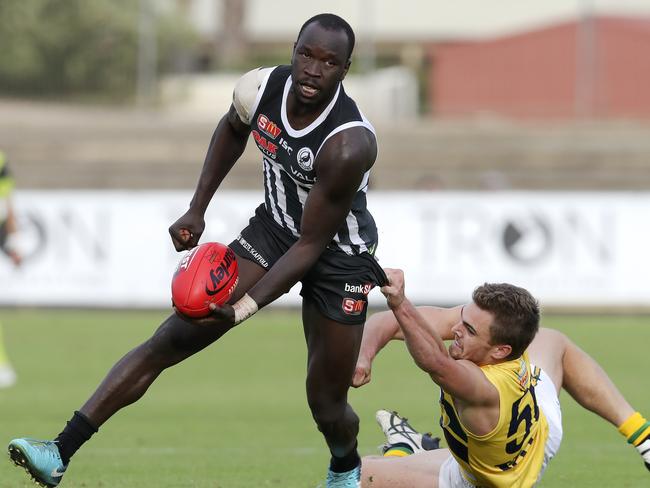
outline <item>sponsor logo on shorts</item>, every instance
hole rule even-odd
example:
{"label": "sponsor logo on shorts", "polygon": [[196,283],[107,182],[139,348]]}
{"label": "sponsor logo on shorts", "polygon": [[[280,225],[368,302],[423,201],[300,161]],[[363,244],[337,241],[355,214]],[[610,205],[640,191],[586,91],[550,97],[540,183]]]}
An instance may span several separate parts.
{"label": "sponsor logo on shorts", "polygon": [[242,246],[262,267],[266,268],[270,267],[268,261],[242,236],[240,234],[237,238],[237,240]]}
{"label": "sponsor logo on shorts", "polygon": [[367,295],[371,291],[373,287],[373,283],[360,284],[356,285],[345,283],[344,290],[345,292],[356,293]]}
{"label": "sponsor logo on shorts", "polygon": [[361,314],[364,310],[366,304],[366,300],[362,299],[359,300],[347,297],[342,300],[342,309],[345,314],[350,315],[357,316]]}
{"label": "sponsor logo on shorts", "polygon": [[278,125],[272,121],[264,114],[259,114],[257,121],[258,128],[272,139],[276,139],[278,135],[282,132]]}

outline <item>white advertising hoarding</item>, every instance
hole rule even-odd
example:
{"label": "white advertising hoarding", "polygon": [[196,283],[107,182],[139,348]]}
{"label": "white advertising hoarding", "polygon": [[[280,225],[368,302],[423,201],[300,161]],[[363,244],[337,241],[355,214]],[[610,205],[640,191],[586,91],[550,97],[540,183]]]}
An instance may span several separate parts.
{"label": "white advertising hoarding", "polygon": [[[650,306],[649,261],[646,255],[650,245],[650,193],[579,193],[549,192],[433,193],[369,192],[369,206],[379,226],[380,241],[377,255],[382,266],[405,269],[408,295],[417,303],[454,304],[467,301],[474,287],[486,281],[505,281],[529,288],[545,306]],[[14,196],[21,232],[19,241],[26,259],[20,268],[14,268],[6,257],[0,255],[0,305],[143,307],[164,307],[170,305],[170,280],[180,255],[174,251],[166,228],[186,210],[192,192],[48,191],[21,191]],[[231,242],[245,225],[263,196],[259,192],[221,192],[216,195],[207,214],[204,241]],[[299,304],[298,286],[278,303]],[[374,304],[383,303],[379,291],[373,291],[370,296]]]}

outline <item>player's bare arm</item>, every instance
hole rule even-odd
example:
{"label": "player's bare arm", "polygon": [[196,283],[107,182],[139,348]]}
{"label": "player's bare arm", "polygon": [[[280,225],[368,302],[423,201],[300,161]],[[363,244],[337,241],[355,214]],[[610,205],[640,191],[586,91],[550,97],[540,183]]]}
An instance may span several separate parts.
{"label": "player's bare arm", "polygon": [[354,127],[336,134],[327,141],[319,153],[315,163],[316,181],[307,198],[301,222],[301,236],[263,277],[249,290],[242,300],[233,305],[211,306],[213,313],[210,317],[192,320],[195,323],[208,326],[223,322],[232,324],[241,321],[236,312],[238,306],[244,319],[290,290],[293,285],[299,281],[317,260],[343,223],[350,210],[353,199],[361,184],[364,174],[375,162],[377,151],[374,135],[363,128]]}
{"label": "player's bare arm", "polygon": [[172,241],[177,251],[194,248],[197,244],[205,228],[204,215],[210,201],[221,183],[244,151],[250,132],[250,126],[243,122],[232,104],[228,113],[223,116],[216,128],[211,139],[194,195],[191,201],[189,210],[174,223],[169,229]]}
{"label": "player's bare arm", "polygon": [[402,271],[386,269],[390,284],[381,290],[386,295],[388,304],[398,321],[408,349],[416,364],[430,375],[433,381],[454,397],[463,420],[468,428],[479,435],[489,432],[491,426],[495,426],[498,419],[499,398],[497,390],[489,381],[477,365],[470,361],[461,359],[457,360],[451,357],[442,338],[404,294],[404,276]]}
{"label": "player's bare arm", "polygon": [[[372,363],[379,352],[392,340],[405,340],[396,317],[392,311],[383,311],[372,315],[365,324],[361,347],[352,383],[353,387],[359,387],[370,382]],[[460,313],[462,306],[447,308],[428,306],[420,306],[416,308],[425,320],[427,326],[434,328],[440,337],[444,340],[453,340],[452,326],[460,320]]]}
{"label": "player's bare arm", "polygon": [[364,128],[356,127],[338,133],[329,139],[318,154],[315,163],[316,181],[307,198],[301,222],[301,236],[287,252],[247,294],[261,307],[270,303],[289,290],[312,266],[343,224],[350,210],[353,199],[363,179],[364,174],[374,163],[377,151],[374,136]]}

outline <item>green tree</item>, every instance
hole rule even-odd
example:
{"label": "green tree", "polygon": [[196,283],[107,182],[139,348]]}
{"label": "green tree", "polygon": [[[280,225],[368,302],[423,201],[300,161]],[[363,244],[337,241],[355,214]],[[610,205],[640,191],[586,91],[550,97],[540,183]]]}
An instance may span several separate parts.
{"label": "green tree", "polygon": [[[0,94],[26,95],[118,98],[123,99],[132,97],[135,89],[137,68],[139,1],[128,0],[0,0]],[[156,14],[159,71],[167,71],[177,64],[172,57],[187,51],[196,38],[188,23],[173,10],[162,10]]]}

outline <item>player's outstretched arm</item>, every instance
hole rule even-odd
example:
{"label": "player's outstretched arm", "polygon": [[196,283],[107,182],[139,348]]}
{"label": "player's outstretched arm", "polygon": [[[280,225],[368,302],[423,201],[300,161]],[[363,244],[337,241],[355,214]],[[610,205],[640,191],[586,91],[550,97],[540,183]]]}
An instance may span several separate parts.
{"label": "player's outstretched arm", "polygon": [[215,130],[211,139],[203,166],[189,210],[174,223],[169,230],[173,243],[177,251],[193,248],[197,245],[205,226],[204,215],[208,205],[218,187],[244,151],[250,131],[250,126],[243,122],[232,104],[229,111],[221,120]]}
{"label": "player's outstretched arm", "polygon": [[450,358],[442,338],[438,335],[434,329],[427,327],[426,321],[419,312],[405,296],[405,285],[403,271],[396,269],[385,269],[389,284],[381,288],[382,293],[386,296],[387,303],[399,324],[410,353],[418,366],[432,375],[446,368],[446,363],[454,360]]}
{"label": "player's outstretched arm", "polygon": [[405,296],[404,274],[401,270],[391,269],[385,269],[386,273],[389,279],[389,284],[381,289],[401,328],[408,349],[416,364],[423,370],[429,374],[433,381],[439,385],[456,399],[465,402],[470,405],[485,407],[498,406],[498,393],[476,364],[462,359],[457,360],[452,358],[446,348],[443,340],[434,327],[430,327],[422,315]]}
{"label": "player's outstretched arm", "polygon": [[352,380],[352,387],[360,387],[370,382],[371,376],[372,362],[380,350],[384,348],[386,344],[392,340],[404,340],[398,323],[391,311],[384,311],[372,315],[365,323],[362,340],[359,353]]}
{"label": "player's outstretched arm", "polygon": [[[365,324],[360,351],[351,386],[359,387],[371,381],[371,371],[372,363],[377,354],[392,340],[403,340],[404,338],[395,315],[390,311],[384,311],[372,315]],[[432,327],[443,340],[453,339],[452,326],[460,320],[461,306],[450,308],[444,308],[429,306],[420,306],[416,308],[426,322],[427,327]]]}

